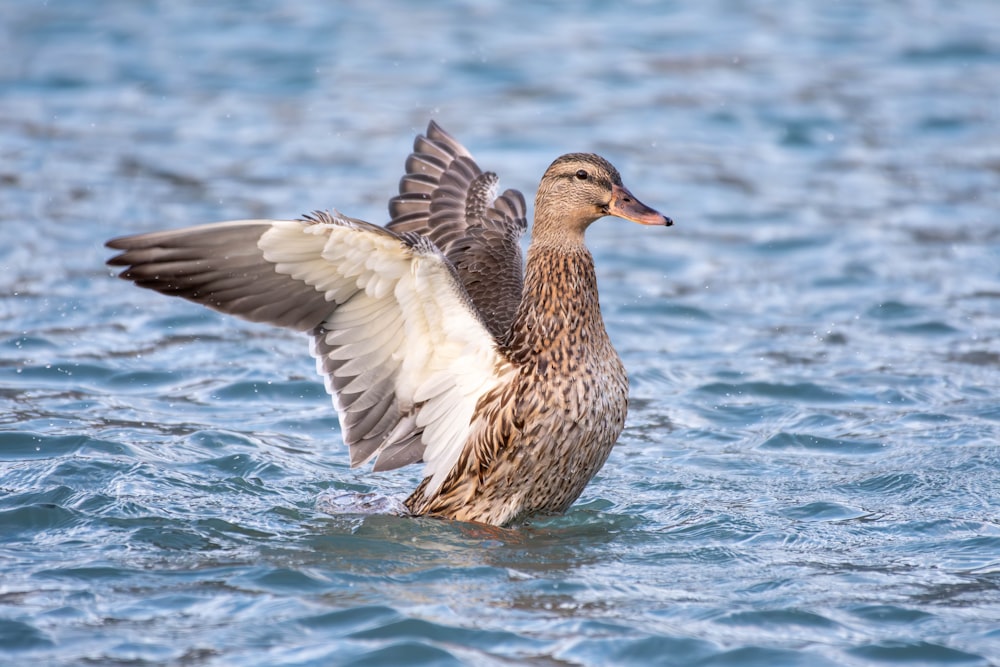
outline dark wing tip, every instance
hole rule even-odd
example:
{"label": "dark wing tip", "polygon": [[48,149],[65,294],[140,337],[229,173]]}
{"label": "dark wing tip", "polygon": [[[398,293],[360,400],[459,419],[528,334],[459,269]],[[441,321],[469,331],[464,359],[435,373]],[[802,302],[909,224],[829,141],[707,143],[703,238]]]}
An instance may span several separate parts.
{"label": "dark wing tip", "polygon": [[[139,235],[117,237],[109,240],[104,243],[104,247],[114,250],[120,251],[106,260],[106,265],[118,267],[131,267],[136,264],[136,259],[135,254],[145,248],[149,248],[151,244],[143,238],[145,236],[141,234]],[[118,274],[118,277],[128,280],[132,278],[128,274],[130,269]]]}
{"label": "dark wing tip", "polygon": [[431,119],[428,124],[425,135],[428,139],[437,140],[448,140],[455,141],[455,139],[438,124],[435,120]]}

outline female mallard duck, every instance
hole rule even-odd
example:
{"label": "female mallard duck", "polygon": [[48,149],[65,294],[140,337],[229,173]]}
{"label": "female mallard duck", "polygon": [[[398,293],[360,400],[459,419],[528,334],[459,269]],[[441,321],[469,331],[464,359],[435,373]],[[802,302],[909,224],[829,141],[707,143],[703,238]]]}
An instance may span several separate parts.
{"label": "female mallard duck", "polygon": [[601,315],[593,260],[584,243],[584,232],[596,219],[611,215],[648,225],[671,225],[671,220],[638,201],[623,185],[617,169],[596,154],[567,154],[555,160],[543,175],[535,201],[535,222],[523,272],[519,241],[526,227],[525,198],[513,189],[496,196],[497,175],[482,172],[463,146],[431,121],[425,136],[418,136],[397,196],[390,201],[391,221],[384,227],[321,211],[294,221],[262,220],[232,221],[114,239],[106,245],[123,251],[108,262],[125,268],[120,277],[166,294],[180,296],[241,318],[309,332],[319,371],[337,410],[353,467],[374,459],[374,470],[387,470],[423,460],[426,477],[405,503],[412,513],[504,526],[534,514],[566,511],[606,460],[626,421],[628,383],[625,370],[607,335]]}

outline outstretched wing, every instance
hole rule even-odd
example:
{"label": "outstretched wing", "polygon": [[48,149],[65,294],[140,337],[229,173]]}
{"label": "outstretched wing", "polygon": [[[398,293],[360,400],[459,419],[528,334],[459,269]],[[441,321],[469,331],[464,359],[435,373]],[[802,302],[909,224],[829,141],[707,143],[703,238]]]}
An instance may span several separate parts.
{"label": "outstretched wing", "polygon": [[375,458],[375,470],[389,469],[422,460],[436,488],[455,464],[468,436],[478,398],[499,384],[508,367],[448,261],[432,242],[415,234],[399,234],[371,224],[328,213],[318,213],[300,221],[251,220],[220,223],[121,238],[108,242],[108,247],[123,250],[108,263],[127,267],[120,275],[140,286],[185,298],[245,319],[311,332],[317,364],[340,417],[343,433],[354,466]]}
{"label": "outstretched wing", "polygon": [[498,179],[495,173],[482,171],[464,147],[432,121],[425,134],[416,138],[413,152],[406,161],[406,175],[401,179],[399,195],[390,200],[389,209],[392,221],[386,226],[394,231],[418,233],[431,239],[455,266],[458,276],[493,336],[498,339],[507,332],[520,302],[523,272],[519,241],[526,228],[525,199],[519,191],[510,189],[497,197],[496,190]]}

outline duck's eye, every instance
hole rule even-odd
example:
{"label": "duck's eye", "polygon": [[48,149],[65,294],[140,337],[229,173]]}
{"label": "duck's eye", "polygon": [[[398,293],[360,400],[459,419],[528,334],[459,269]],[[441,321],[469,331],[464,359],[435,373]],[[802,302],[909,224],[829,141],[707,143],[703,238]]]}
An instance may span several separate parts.
{"label": "duck's eye", "polygon": [[588,172],[583,169],[581,169],[577,171],[575,175],[577,179],[582,180],[586,180],[589,176]]}

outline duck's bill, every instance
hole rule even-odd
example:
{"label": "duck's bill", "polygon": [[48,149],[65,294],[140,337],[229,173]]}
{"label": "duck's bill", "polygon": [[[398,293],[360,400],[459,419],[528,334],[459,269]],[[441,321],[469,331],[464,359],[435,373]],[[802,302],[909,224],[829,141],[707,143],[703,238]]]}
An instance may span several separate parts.
{"label": "duck's bill", "polygon": [[612,198],[608,206],[608,214],[645,225],[671,226],[673,222],[670,218],[647,206],[640,201],[624,186],[612,185]]}

